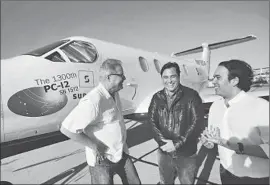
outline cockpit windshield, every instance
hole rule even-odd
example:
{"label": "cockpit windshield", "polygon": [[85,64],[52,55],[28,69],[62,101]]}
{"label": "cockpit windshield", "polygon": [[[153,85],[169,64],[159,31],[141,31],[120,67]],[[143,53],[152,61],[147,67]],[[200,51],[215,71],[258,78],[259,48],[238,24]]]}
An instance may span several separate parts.
{"label": "cockpit windshield", "polygon": [[46,53],[64,44],[68,42],[70,40],[61,40],[45,46],[34,50],[30,52],[23,54],[26,55],[41,56]]}
{"label": "cockpit windshield", "polygon": [[92,63],[96,61],[98,57],[98,54],[96,48],[91,44],[86,42],[80,41],[74,41],[60,48],[66,55],[69,59],[71,62],[78,63]]}

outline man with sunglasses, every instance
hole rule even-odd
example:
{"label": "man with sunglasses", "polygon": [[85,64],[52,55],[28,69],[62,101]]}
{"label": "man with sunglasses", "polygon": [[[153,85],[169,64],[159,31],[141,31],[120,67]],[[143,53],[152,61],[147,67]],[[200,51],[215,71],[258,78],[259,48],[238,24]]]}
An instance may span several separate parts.
{"label": "man with sunglasses", "polygon": [[73,140],[82,144],[85,146],[86,158],[89,167],[91,179],[91,184],[113,184],[113,177],[116,173],[121,177],[123,184],[141,184],[137,171],[128,154],[128,148],[126,142],[126,130],[122,113],[118,91],[122,89],[125,78],[123,69],[121,63],[121,61],[113,59],[106,59],[100,67],[100,84],[96,87],[80,100],[79,104],[75,107],[63,122],[60,131],[65,135]]}

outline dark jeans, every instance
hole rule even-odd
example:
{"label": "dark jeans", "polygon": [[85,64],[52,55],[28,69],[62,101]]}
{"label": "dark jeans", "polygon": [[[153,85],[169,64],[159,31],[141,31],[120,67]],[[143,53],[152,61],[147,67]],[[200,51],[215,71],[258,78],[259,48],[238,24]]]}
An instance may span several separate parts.
{"label": "dark jeans", "polygon": [[227,170],[220,164],[220,176],[222,184],[269,184],[269,177],[263,178],[259,178],[243,177],[239,177],[234,175]]}
{"label": "dark jeans", "polygon": [[89,167],[90,174],[91,178],[91,184],[114,184],[113,181],[113,177],[116,173],[117,174],[121,177],[123,185],[124,184],[141,184],[138,174],[135,167],[130,158],[127,154],[123,153],[123,157],[122,158],[118,163],[114,163],[106,159],[100,162],[99,164],[97,163],[94,167],[90,166]]}
{"label": "dark jeans", "polygon": [[174,182],[176,178],[176,176],[178,177],[181,184],[193,184],[195,179],[195,176],[197,172],[196,157],[197,157],[196,152],[194,155],[190,156],[173,155],[166,153],[159,149],[158,148],[157,154],[158,152],[158,160],[160,179],[160,184],[174,184]]}

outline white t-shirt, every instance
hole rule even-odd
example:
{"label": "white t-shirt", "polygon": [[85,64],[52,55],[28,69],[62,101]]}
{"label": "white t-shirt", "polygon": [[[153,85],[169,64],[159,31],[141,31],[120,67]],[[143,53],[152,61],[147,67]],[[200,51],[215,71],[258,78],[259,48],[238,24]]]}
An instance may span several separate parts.
{"label": "white t-shirt", "polygon": [[[260,145],[260,146],[269,158],[269,102],[263,99],[254,97],[249,95],[242,90],[236,97],[229,101],[229,108],[226,107],[223,98],[214,102],[210,108],[208,122],[208,126],[214,126],[219,127],[221,136],[223,139],[234,141],[235,143],[240,142],[244,144]],[[256,178],[269,177],[269,159],[265,159],[253,156],[237,154],[234,151],[222,146],[218,145],[218,149],[220,158],[220,163],[229,171],[233,174],[240,177],[246,176]]]}
{"label": "white t-shirt", "polygon": [[[76,133],[77,130],[84,130],[86,134],[89,132],[93,132],[97,139],[98,139],[108,146],[109,149],[105,155],[111,161],[116,163],[121,160],[123,151],[128,154],[128,149],[126,143],[126,130],[124,121],[121,110],[121,104],[119,94],[115,92],[115,101],[113,98],[100,82],[98,86],[91,91],[84,97],[80,100],[79,104],[75,107],[62,123],[63,127],[71,132]],[[94,166],[96,162],[96,153],[90,148],[86,146],[86,157],[88,165]]]}

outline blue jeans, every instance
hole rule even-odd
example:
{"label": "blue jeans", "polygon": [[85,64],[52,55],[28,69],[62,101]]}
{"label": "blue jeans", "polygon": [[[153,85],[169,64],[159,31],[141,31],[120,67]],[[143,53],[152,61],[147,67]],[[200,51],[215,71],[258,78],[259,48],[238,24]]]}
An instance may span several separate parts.
{"label": "blue jeans", "polygon": [[195,179],[195,176],[197,172],[197,167],[196,160],[197,154],[195,153],[194,155],[190,156],[173,155],[162,151],[162,150],[158,149],[157,154],[158,152],[158,160],[160,179],[160,184],[174,184],[175,179],[178,177],[181,184],[193,184]]}
{"label": "blue jeans", "polygon": [[123,153],[123,157],[122,158],[119,162],[115,163],[112,162],[107,159],[103,160],[99,164],[97,163],[94,167],[90,166],[89,167],[90,174],[91,178],[91,184],[114,184],[113,181],[113,175],[118,174],[122,180],[123,185],[124,184],[141,184],[138,174],[135,167],[130,158],[127,154]]}

